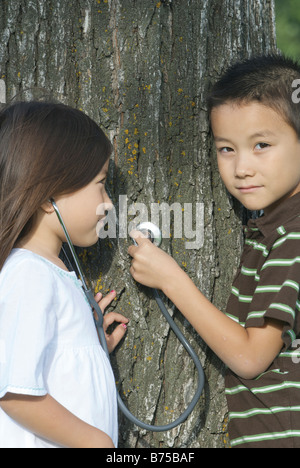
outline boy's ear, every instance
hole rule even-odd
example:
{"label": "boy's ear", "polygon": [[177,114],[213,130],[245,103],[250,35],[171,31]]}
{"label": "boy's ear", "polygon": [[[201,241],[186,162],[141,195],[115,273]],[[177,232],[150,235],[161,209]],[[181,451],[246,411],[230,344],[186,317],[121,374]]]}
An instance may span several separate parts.
{"label": "boy's ear", "polygon": [[48,200],[48,201],[41,205],[41,209],[47,214],[51,214],[55,211],[54,210],[53,206],[50,200]]}

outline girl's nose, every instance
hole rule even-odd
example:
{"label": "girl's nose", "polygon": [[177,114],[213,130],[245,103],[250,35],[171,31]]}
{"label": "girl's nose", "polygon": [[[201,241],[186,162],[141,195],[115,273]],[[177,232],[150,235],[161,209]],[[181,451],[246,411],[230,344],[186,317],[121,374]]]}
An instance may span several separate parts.
{"label": "girl's nose", "polygon": [[113,204],[106,190],[105,189],[104,201],[105,203],[113,205]]}

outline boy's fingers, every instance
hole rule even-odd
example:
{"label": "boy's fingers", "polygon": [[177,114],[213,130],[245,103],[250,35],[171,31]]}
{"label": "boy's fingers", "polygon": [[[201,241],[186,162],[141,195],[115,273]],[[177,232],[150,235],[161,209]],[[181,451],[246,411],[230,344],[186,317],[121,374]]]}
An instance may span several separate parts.
{"label": "boy's fingers", "polygon": [[135,239],[137,244],[138,245],[133,245],[129,246],[128,250],[128,254],[132,257],[134,257],[135,253],[138,252],[138,247],[142,246],[144,244],[148,243],[152,246],[152,242],[146,237],[140,233],[138,233],[142,236],[140,236]]}
{"label": "boy's fingers", "polygon": [[146,241],[147,243],[147,241],[151,243],[150,239],[141,231],[131,231],[129,235],[135,242],[139,245]]}
{"label": "boy's fingers", "polygon": [[147,237],[142,231],[134,230],[130,232],[129,236],[133,239],[137,241],[138,241],[143,238],[146,239],[147,239]]}

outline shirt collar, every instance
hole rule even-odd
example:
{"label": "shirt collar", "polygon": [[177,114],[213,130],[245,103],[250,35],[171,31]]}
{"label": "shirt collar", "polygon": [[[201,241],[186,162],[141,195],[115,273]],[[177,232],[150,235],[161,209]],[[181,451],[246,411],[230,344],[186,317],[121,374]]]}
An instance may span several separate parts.
{"label": "shirt collar", "polygon": [[281,203],[272,211],[268,215],[264,215],[256,219],[249,220],[247,227],[245,230],[246,237],[250,237],[254,231],[260,231],[263,235],[265,237],[282,225],[288,221],[300,215],[300,192],[295,195],[285,200]]}

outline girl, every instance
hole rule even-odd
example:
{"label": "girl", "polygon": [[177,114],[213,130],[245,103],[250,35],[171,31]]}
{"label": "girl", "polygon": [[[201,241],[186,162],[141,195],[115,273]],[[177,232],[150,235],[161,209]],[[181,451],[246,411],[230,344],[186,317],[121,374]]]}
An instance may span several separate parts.
{"label": "girl", "polygon": [[[111,144],[97,125],[83,113],[61,104],[34,102],[26,103],[20,102],[0,112],[0,445],[5,448],[96,447],[110,448],[117,445],[117,410],[115,384],[110,364],[99,343],[90,308],[74,272],[69,272],[58,256],[65,238],[50,199],[55,200],[65,222],[73,243],[78,246],[89,246],[97,242],[96,226],[99,221],[96,211],[98,204],[110,202],[105,188]],[[113,333],[107,337],[108,348],[111,352],[125,334],[127,319],[120,314],[112,313],[104,317],[104,330],[115,320],[120,323]],[[97,294],[96,299],[103,312],[116,296],[113,290],[107,297]]]}

